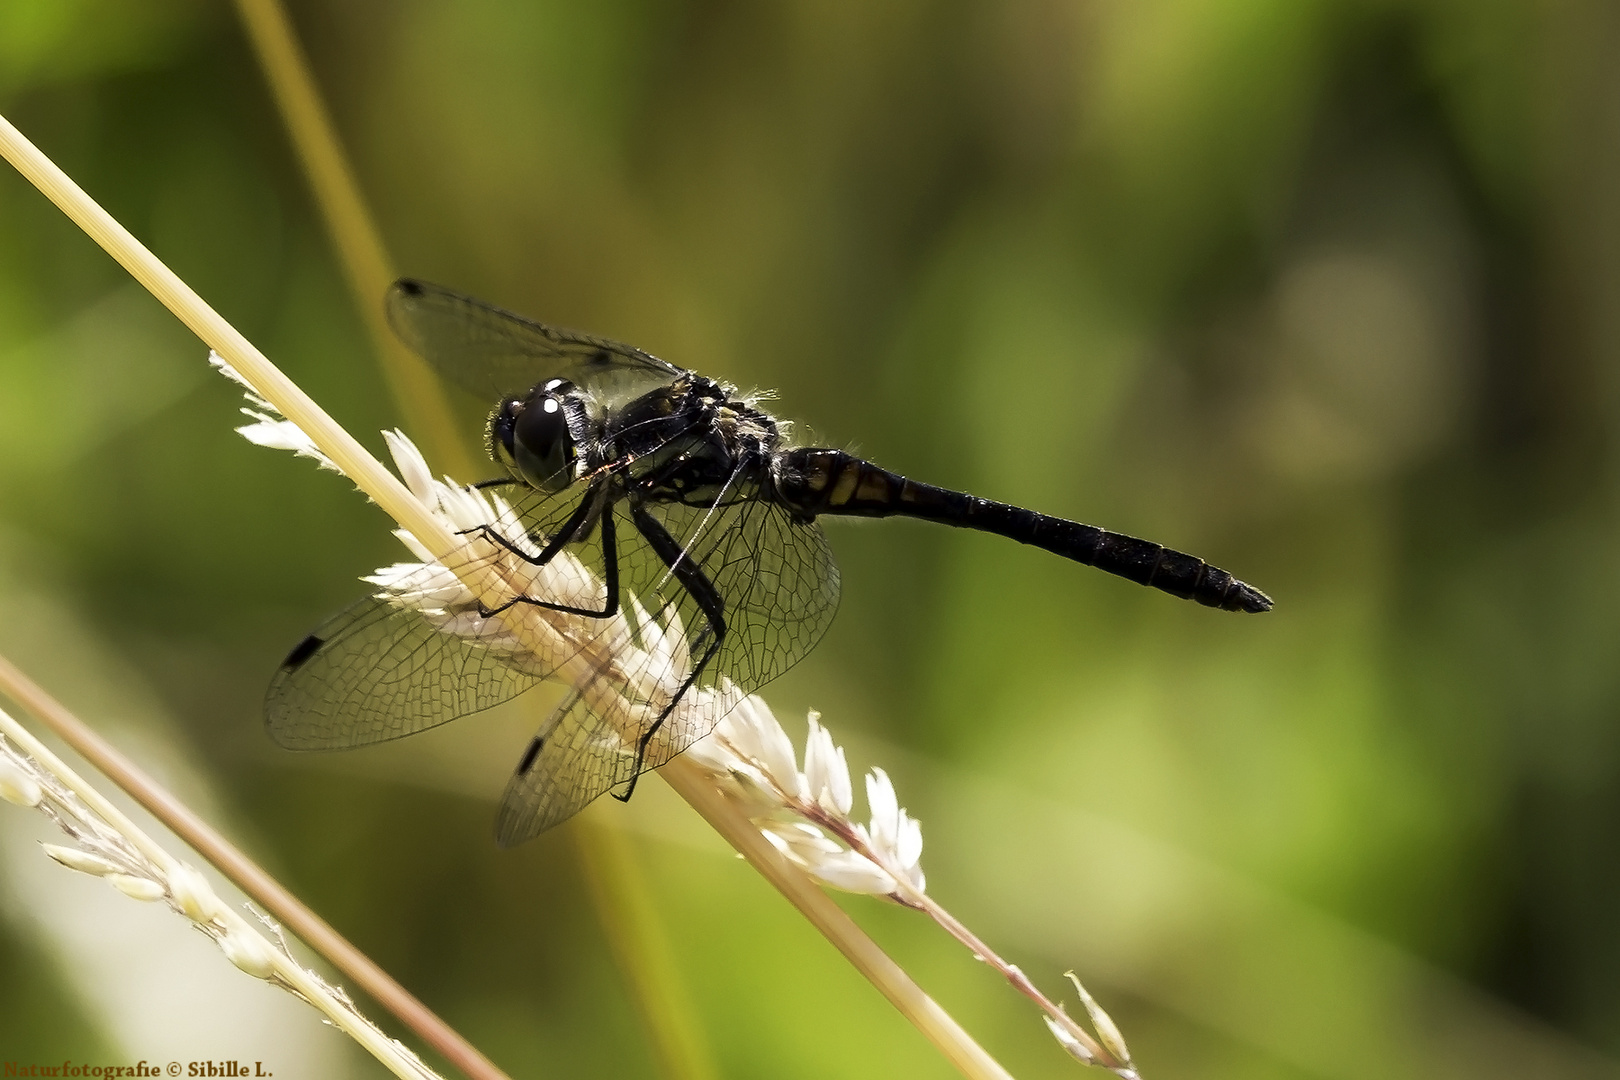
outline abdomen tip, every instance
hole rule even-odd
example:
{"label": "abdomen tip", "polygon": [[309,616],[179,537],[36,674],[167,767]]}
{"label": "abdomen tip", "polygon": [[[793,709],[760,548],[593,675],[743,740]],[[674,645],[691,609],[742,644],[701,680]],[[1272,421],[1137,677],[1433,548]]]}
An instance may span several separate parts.
{"label": "abdomen tip", "polygon": [[1244,583],[1236,582],[1237,587],[1224,606],[1229,610],[1241,611],[1248,613],[1264,613],[1273,609],[1275,603],[1267,594]]}

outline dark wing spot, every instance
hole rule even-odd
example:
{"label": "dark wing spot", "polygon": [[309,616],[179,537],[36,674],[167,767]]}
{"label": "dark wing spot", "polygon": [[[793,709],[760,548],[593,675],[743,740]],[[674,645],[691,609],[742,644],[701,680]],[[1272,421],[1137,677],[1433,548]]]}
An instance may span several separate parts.
{"label": "dark wing spot", "polygon": [[606,348],[599,348],[593,354],[590,359],[590,363],[600,366],[609,366],[612,362],[612,355]]}
{"label": "dark wing spot", "polygon": [[544,738],[536,737],[531,742],[517,768],[517,775],[521,776],[526,774],[531,769],[543,746]]}
{"label": "dark wing spot", "polygon": [[413,297],[422,295],[424,291],[422,284],[417,280],[406,278],[401,278],[394,285],[402,294]]}
{"label": "dark wing spot", "polygon": [[314,635],[309,635],[294,647],[285,658],[282,665],[282,669],[290,672],[295,670],[304,664],[325,643],[324,639]]}

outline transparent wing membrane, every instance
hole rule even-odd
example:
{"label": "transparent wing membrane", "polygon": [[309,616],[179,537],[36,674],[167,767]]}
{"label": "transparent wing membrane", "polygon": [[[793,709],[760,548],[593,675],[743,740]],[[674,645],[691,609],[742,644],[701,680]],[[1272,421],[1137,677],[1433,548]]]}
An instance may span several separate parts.
{"label": "transparent wing membrane", "polygon": [[[573,662],[572,693],[542,726],[507,788],[497,826],[502,843],[516,843],[566,819],[597,797],[662,764],[709,732],[741,698],[782,673],[809,652],[829,624],[838,601],[838,573],[822,530],[766,502],[746,498],[718,508],[656,503],[642,509],[675,544],[679,559],[664,558],[641,531],[627,497],[607,498],[583,483],[553,495],[517,485],[515,501],[503,500],[501,487],[486,493],[489,525],[468,530],[464,559],[496,568],[512,588],[499,598],[473,599],[448,566],[406,564],[377,574],[378,592],[325,623],[291,653],[273,680],[266,701],[267,724],[276,741],[293,749],[339,749],[401,737],[506,701]],[[509,621],[532,615],[548,620],[566,644],[544,657],[522,646]],[[545,566],[534,562],[568,526],[574,531]],[[617,604],[610,603],[604,582],[618,578]],[[582,513],[586,500],[599,500],[601,509]]]}
{"label": "transparent wing membrane", "polygon": [[[556,665],[522,652],[501,621],[486,616],[449,566],[405,564],[384,569],[370,578],[379,591],[325,622],[291,651],[272,680],[266,699],[266,724],[276,741],[292,749],[339,749],[398,738],[504,702],[552,673]],[[526,516],[496,493],[475,496],[477,511],[467,518],[489,524],[470,530],[460,563],[501,566],[509,578],[523,587],[511,594],[599,609],[607,602],[603,587],[573,555],[539,567],[515,552],[535,556],[541,550],[534,539],[549,537],[575,512],[587,489],[579,487],[531,503]]]}
{"label": "transparent wing membrane", "polygon": [[639,349],[613,341],[550,326],[429,283],[404,278],[390,288],[386,301],[389,323],[404,343],[450,380],[478,395],[496,396],[525,390],[544,379],[559,378],[602,391],[656,385],[684,374],[682,370]]}
{"label": "transparent wing membrane", "polygon": [[471,639],[447,634],[430,617],[386,599],[368,597],[326,622],[295,648],[273,678],[266,702],[267,726],[276,741],[287,748],[303,750],[341,749],[389,740],[425,730],[461,715],[489,708],[521,693],[539,680],[535,675],[522,672]]}
{"label": "transparent wing membrane", "polygon": [[[745,696],[784,672],[814,648],[837,608],[839,582],[837,568],[819,525],[795,522],[776,506],[751,500],[715,510],[659,505],[649,509],[713,585],[722,602],[723,637],[701,605],[639,534],[625,506],[618,506],[619,570],[624,609],[607,632],[625,635],[612,666],[599,672],[590,686],[568,698],[544,724],[506,789],[497,834],[502,844],[514,844],[555,825],[601,795],[630,782],[642,771],[660,766],[704,736]],[[709,661],[687,686],[694,669],[712,651]]]}

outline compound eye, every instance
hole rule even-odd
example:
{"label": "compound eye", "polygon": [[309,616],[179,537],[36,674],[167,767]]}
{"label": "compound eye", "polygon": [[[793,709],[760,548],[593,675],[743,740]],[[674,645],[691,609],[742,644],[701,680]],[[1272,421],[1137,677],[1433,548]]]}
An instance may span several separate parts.
{"label": "compound eye", "polygon": [[523,402],[516,398],[507,398],[502,401],[491,415],[488,424],[488,449],[491,457],[498,462],[509,467],[515,467],[514,430],[517,419],[523,410]]}
{"label": "compound eye", "polygon": [[538,489],[550,491],[560,490],[572,481],[572,466],[575,456],[574,440],[570,431],[563,397],[565,384],[554,387],[547,383],[547,388],[539,389],[517,409],[512,428],[512,456],[522,479]]}

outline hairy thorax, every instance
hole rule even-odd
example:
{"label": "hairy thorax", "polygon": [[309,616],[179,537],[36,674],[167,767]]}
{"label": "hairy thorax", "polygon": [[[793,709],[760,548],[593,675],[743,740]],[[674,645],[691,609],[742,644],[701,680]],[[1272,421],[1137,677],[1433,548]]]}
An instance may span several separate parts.
{"label": "hairy thorax", "polygon": [[737,396],[729,386],[700,376],[687,376],[636,399],[621,411],[604,441],[608,459],[624,462],[627,492],[645,502],[675,502],[691,506],[723,505],[739,499],[756,497],[770,460],[782,441],[776,421]]}

